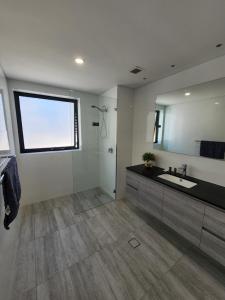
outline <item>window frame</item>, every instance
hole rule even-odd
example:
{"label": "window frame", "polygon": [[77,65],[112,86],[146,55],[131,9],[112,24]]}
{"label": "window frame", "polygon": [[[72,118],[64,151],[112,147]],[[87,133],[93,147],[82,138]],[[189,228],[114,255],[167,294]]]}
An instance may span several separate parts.
{"label": "window frame", "polygon": [[154,134],[154,138],[153,142],[154,144],[158,144],[159,138],[159,130],[161,127],[160,123],[159,125],[160,115],[160,110],[156,109],[158,110],[155,110],[155,119]]}
{"label": "window frame", "polygon": [[[20,149],[20,153],[25,153],[46,152],[62,151],[71,150],[79,150],[80,148],[80,141],[79,124],[78,99],[73,98],[69,98],[61,96],[52,96],[44,94],[32,93],[28,92],[14,91],[15,106],[16,112],[17,121],[18,133],[19,143]],[[35,148],[25,148],[23,130],[20,103],[20,96],[22,96],[32,98],[36,98],[49,100],[73,103],[74,107],[74,145],[72,146],[57,147]],[[77,138],[77,146],[75,146],[76,136]]]}

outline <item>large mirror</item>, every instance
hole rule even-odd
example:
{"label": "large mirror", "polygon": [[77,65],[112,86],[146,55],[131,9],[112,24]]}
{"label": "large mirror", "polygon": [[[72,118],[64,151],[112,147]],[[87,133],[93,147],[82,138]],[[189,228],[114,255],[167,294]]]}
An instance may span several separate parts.
{"label": "large mirror", "polygon": [[160,150],[190,155],[207,157],[211,158],[224,160],[225,146],[225,78],[179,90],[162,95],[157,96],[156,103],[154,137],[154,148]]}

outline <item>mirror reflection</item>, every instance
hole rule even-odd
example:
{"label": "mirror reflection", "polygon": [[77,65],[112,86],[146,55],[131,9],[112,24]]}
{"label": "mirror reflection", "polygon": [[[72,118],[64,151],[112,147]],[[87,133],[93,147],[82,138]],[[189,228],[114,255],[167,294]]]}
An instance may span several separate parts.
{"label": "mirror reflection", "polygon": [[154,135],[153,140],[155,149],[184,154],[198,156],[202,156],[211,158],[224,160],[225,146],[225,78],[213,81],[183,89],[168,93],[163,95],[159,95],[156,100],[155,119]]}

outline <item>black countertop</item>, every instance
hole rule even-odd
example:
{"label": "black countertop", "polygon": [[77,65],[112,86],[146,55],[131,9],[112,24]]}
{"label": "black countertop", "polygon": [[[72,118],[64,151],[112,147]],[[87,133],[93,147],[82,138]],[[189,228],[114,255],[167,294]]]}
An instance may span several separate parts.
{"label": "black countertop", "polygon": [[162,174],[169,173],[164,171],[164,169],[157,167],[147,168],[143,165],[139,165],[127,167],[127,170],[134,172],[145,177],[147,177],[155,181],[159,182],[176,190],[184,193],[205,202],[215,206],[224,210],[225,210],[225,187],[211,183],[201,180],[188,176],[184,178],[188,180],[197,183],[197,185],[191,188],[186,188],[168,181],[158,177],[157,176]]}

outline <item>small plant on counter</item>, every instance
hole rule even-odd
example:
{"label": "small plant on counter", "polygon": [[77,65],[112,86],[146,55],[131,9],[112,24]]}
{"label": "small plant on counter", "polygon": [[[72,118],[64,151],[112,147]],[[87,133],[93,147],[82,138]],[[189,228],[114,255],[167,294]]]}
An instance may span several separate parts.
{"label": "small plant on counter", "polygon": [[142,157],[146,167],[152,167],[153,163],[155,160],[155,156],[154,154],[150,152],[145,152],[147,153],[144,153]]}

